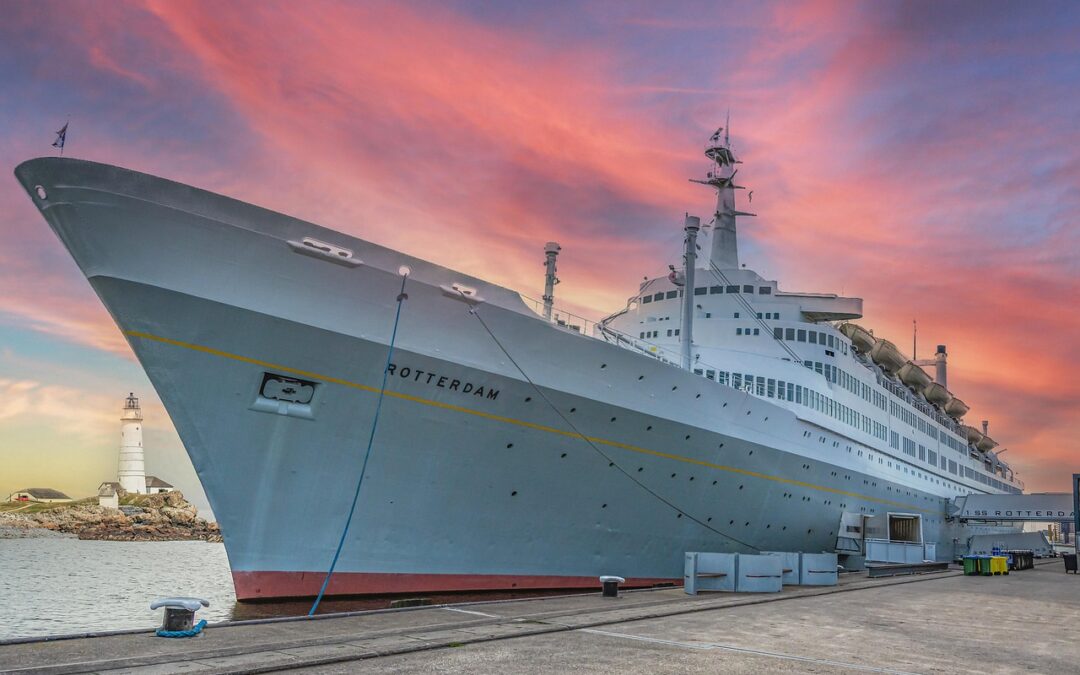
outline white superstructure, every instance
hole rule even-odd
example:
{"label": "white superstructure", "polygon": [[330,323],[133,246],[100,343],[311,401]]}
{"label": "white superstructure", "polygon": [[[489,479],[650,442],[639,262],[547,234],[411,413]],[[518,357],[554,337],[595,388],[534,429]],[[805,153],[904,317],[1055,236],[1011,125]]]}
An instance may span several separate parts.
{"label": "white superstructure", "polygon": [[118,482],[127,493],[147,494],[144,452],[142,434],[142,428],[143,419],[138,400],[132,393],[126,399],[121,418],[121,439],[118,470]]}

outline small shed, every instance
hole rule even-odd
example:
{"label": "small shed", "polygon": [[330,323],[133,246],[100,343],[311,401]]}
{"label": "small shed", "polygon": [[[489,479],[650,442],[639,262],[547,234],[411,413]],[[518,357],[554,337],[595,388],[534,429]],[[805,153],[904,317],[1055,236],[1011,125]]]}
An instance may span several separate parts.
{"label": "small shed", "polygon": [[43,503],[66,502],[74,501],[69,496],[57,490],[49,488],[28,488],[12,493],[9,497],[9,501],[18,502],[39,502]]}
{"label": "small shed", "polygon": [[150,475],[145,477],[147,492],[147,494],[154,494],[170,492],[174,490],[174,486],[155,476]]}
{"label": "small shed", "polygon": [[98,492],[99,506],[114,509],[118,509],[119,505],[119,499],[118,494],[112,483],[106,482],[101,484]]}

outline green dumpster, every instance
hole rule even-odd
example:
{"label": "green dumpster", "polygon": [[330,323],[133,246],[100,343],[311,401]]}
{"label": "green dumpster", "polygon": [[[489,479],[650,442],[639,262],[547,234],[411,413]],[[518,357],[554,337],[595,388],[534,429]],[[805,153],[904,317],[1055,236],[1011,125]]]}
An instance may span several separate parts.
{"label": "green dumpster", "polygon": [[977,560],[976,556],[963,556],[963,570],[965,575],[975,575],[979,574]]}

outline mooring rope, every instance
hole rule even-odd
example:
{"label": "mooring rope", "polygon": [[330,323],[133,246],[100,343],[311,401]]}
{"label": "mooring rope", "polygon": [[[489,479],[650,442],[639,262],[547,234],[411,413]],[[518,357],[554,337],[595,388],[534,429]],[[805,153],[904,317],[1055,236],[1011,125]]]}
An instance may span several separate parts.
{"label": "mooring rope", "polygon": [[173,638],[193,637],[199,634],[207,624],[207,620],[201,620],[191,628],[193,629],[178,631],[171,631],[163,629],[159,629],[155,632],[158,637]]}
{"label": "mooring rope", "polygon": [[401,288],[397,298],[397,305],[381,386],[379,390],[374,417],[365,453],[350,509],[341,537],[330,566],[317,596],[307,616],[314,615],[324,595],[337,564],[351,524],[358,500],[362,483],[371,453],[388,379],[390,365],[392,357],[403,304],[407,296],[405,292],[405,286],[409,271],[405,268],[402,272]]}
{"label": "mooring rope", "polygon": [[477,307],[473,307],[468,311],[476,317],[487,333],[502,352],[543,401],[563,420],[573,433],[587,444],[613,467],[649,494],[678,513],[686,517],[704,528],[751,550],[757,552],[759,548],[721,531],[702,520],[683,510],[641,482],[603,451],[575,426],[545,394],[541,388],[535,383],[501,343],[480,315]]}

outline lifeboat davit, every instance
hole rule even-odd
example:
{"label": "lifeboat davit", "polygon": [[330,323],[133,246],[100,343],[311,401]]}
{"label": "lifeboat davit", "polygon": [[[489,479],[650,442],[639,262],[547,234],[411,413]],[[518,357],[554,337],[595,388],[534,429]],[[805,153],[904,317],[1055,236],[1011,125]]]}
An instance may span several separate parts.
{"label": "lifeboat davit", "polygon": [[954,418],[959,419],[963,417],[969,410],[969,407],[961,399],[954,397],[945,405],[945,412]]}
{"label": "lifeboat davit", "polygon": [[952,400],[952,396],[947,389],[936,382],[930,382],[923,391],[922,395],[926,397],[926,400],[943,408]]}
{"label": "lifeboat davit", "polygon": [[907,359],[901,354],[894,344],[887,340],[882,339],[877,341],[870,353],[872,360],[891,373],[895,373],[899,370],[907,363]]}
{"label": "lifeboat davit", "polygon": [[983,437],[976,443],[976,447],[980,450],[984,452],[988,452],[999,444],[987,435],[983,435]]}
{"label": "lifeboat davit", "polygon": [[929,375],[921,368],[911,361],[907,361],[900,369],[898,374],[902,381],[913,388],[917,391],[922,392],[932,381]]}
{"label": "lifeboat davit", "polygon": [[966,436],[967,443],[977,445],[984,437],[984,433],[973,427],[965,425],[962,428]]}
{"label": "lifeboat davit", "polygon": [[840,331],[851,340],[855,349],[861,352],[866,353],[870,352],[878,340],[865,329],[853,323],[846,323],[840,326]]}

